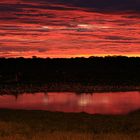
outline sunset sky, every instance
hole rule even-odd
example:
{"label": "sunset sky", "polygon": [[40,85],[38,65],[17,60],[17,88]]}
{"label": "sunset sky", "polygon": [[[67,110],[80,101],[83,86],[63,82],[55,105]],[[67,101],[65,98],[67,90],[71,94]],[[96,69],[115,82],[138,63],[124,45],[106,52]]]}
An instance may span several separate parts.
{"label": "sunset sky", "polygon": [[43,57],[79,57],[83,56],[85,57],[94,56],[117,55],[136,56],[140,56],[140,0],[1,0],[0,3],[0,57],[30,57],[34,56]]}

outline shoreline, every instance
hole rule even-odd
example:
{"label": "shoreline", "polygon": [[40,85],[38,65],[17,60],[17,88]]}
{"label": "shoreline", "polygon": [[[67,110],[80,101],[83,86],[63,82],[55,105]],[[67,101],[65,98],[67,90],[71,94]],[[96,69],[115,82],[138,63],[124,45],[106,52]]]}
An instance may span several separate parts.
{"label": "shoreline", "polygon": [[74,92],[78,94],[83,93],[93,93],[100,92],[98,93],[111,92],[121,92],[136,91],[140,91],[140,85],[106,85],[95,85],[88,83],[90,84],[73,83],[57,83],[39,84],[14,84],[10,83],[12,84],[6,84],[0,85],[0,95],[7,94],[17,94],[28,93],[43,92],[47,93],[48,92]]}

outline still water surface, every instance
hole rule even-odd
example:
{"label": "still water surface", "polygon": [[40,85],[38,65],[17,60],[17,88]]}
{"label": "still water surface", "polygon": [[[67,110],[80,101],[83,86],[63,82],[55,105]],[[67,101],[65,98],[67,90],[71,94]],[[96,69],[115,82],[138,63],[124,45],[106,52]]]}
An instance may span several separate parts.
{"label": "still water surface", "polygon": [[91,114],[126,114],[135,110],[140,109],[140,92],[117,92],[113,93],[109,92],[110,93],[104,93],[82,94],[78,94],[71,92],[50,92],[48,93],[40,93],[32,94],[28,93],[21,94],[17,96],[11,95],[6,95],[0,96],[0,108],[16,109],[33,110],[44,110],[51,111],[70,112],[85,112]]}

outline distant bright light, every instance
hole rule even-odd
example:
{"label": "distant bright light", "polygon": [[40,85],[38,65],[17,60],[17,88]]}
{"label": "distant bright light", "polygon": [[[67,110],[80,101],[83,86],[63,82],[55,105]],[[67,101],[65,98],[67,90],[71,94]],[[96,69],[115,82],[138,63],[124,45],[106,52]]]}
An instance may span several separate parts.
{"label": "distant bright light", "polygon": [[78,24],[77,26],[81,28],[91,29],[93,26],[89,24]]}
{"label": "distant bright light", "polygon": [[51,27],[47,26],[42,26],[43,29],[53,29]]}

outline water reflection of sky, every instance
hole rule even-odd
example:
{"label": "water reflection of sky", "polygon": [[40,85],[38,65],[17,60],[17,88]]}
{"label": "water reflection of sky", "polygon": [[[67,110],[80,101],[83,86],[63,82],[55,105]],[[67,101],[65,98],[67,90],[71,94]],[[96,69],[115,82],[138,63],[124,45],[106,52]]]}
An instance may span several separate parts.
{"label": "water reflection of sky", "polygon": [[19,95],[16,99],[16,97],[12,95],[6,95],[0,96],[0,108],[18,109],[33,110],[45,110],[52,111],[71,112],[84,112],[92,114],[126,114],[135,110],[140,109],[140,93],[138,92],[125,92],[105,93],[84,94],[77,94],[69,92],[68,93],[62,92],[57,93],[57,92],[50,92],[46,94],[42,93],[30,94],[23,94]]}

